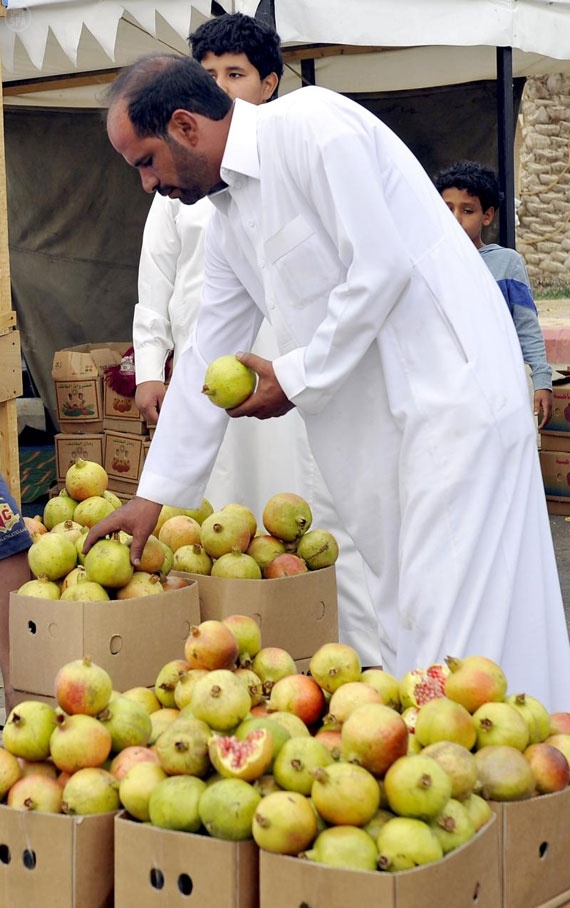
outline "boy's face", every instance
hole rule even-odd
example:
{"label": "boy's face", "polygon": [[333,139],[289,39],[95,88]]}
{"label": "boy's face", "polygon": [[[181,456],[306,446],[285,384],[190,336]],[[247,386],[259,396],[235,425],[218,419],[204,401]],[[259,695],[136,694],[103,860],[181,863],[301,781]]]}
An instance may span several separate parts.
{"label": "boy's face", "polygon": [[201,65],[212,75],[218,86],[233,99],[238,98],[254,104],[259,104],[268,100],[276,89],[278,80],[275,73],[269,74],[265,79],[261,79],[258,71],[249,60],[245,53],[226,53],[218,56],[209,51],[201,60]]}
{"label": "boy's face", "polygon": [[495,210],[492,206],[484,212],[479,198],[470,194],[465,190],[454,188],[449,188],[442,191],[441,195],[450,210],[477,248],[483,247],[482,234],[483,227],[490,225],[494,219]]}

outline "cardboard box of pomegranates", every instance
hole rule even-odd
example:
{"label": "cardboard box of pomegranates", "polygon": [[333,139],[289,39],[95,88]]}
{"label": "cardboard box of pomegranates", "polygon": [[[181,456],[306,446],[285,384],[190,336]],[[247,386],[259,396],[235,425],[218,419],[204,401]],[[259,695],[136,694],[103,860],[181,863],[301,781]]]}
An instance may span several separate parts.
{"label": "cardboard box of pomegranates", "polygon": [[500,865],[496,817],[492,819],[469,842],[446,855],[443,859],[410,870],[393,873],[388,872],[339,869],[296,857],[287,857],[260,850],[260,908],[299,908],[302,904],[313,908],[424,908],[464,908],[468,905],[475,905],[479,908],[500,908],[501,900]]}
{"label": "cardboard box of pomegranates", "polygon": [[14,591],[10,594],[10,653],[12,682],[16,690],[33,694],[52,696],[55,675],[62,665],[87,655],[110,673],[115,689],[121,691],[134,686],[153,686],[159,671],[169,661],[183,657],[185,641],[192,625],[199,623],[200,616],[197,584],[191,583],[186,587],[136,599],[81,602],[60,600],[52,601],[30,596],[23,596]]}
{"label": "cardboard box of pomegranates", "polygon": [[234,614],[241,614],[253,617],[260,626],[264,647],[276,646],[287,650],[298,664],[309,659],[322,644],[338,641],[338,609],[335,565],[301,574],[273,579],[235,579],[180,572],[170,572],[195,580],[198,586],[201,620],[222,619]]}
{"label": "cardboard box of pomegranates", "polygon": [[253,840],[232,842],[203,835],[163,829],[134,821],[123,811],[115,816],[115,908],[156,908],[187,904],[208,908],[259,908],[259,850]]}
{"label": "cardboard box of pomegranates", "polygon": [[85,344],[55,352],[52,364],[52,377],[55,383],[57,407],[57,416],[61,432],[102,432],[104,427],[104,372],[108,368],[121,362],[122,353],[130,344],[123,342],[107,342],[109,343]]}
{"label": "cardboard box of pomegranates", "polygon": [[72,817],[61,814],[53,814],[30,811],[0,805],[0,908],[39,908],[44,905],[50,908],[112,908],[114,879],[114,825],[115,813]]}
{"label": "cardboard box of pomegranates", "polygon": [[570,787],[559,792],[547,794],[516,802],[490,802],[498,821],[498,834],[502,865],[501,870],[502,908],[540,908],[563,905],[565,892],[570,902],[570,860]]}

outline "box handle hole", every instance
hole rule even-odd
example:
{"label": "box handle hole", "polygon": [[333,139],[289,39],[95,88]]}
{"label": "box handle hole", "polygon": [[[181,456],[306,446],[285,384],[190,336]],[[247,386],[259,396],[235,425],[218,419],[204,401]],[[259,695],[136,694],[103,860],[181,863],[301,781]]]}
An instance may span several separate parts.
{"label": "box handle hole", "polygon": [[113,635],[110,640],[109,647],[111,654],[114,655],[118,654],[121,651],[123,643],[122,637],[118,635]]}
{"label": "box handle hole", "polygon": [[0,847],[0,863],[8,865],[11,861],[11,854],[10,849],[8,845],[2,844]]}
{"label": "box handle hole", "polygon": [[539,852],[539,856],[541,859],[545,857],[548,851],[549,847],[549,846],[548,842],[542,842],[539,847],[538,852]]}
{"label": "box handle hole", "polygon": [[37,632],[37,626],[35,622],[30,620],[27,625],[28,629],[30,633],[35,635]]}
{"label": "box handle hole", "polygon": [[162,889],[164,886],[164,876],[161,870],[153,867],[150,872],[150,882],[152,887],[158,890]]}
{"label": "box handle hole", "polygon": [[481,884],[478,882],[476,882],[473,893],[473,897],[472,900],[474,904],[475,904],[479,903],[480,899],[481,891]]}
{"label": "box handle hole", "polygon": [[23,863],[26,868],[30,870],[34,869],[36,865],[36,855],[34,851],[29,849],[25,849],[23,853],[22,858]]}
{"label": "box handle hole", "polygon": [[193,887],[192,879],[186,874],[184,873],[179,875],[178,880],[178,888],[180,892],[184,895],[189,895],[192,893]]}

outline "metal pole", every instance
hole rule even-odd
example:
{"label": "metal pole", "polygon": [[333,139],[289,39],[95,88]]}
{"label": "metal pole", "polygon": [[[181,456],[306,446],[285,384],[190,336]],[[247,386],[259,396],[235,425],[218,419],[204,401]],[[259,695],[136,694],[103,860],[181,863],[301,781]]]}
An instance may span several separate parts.
{"label": "metal pole", "polygon": [[497,112],[498,134],[498,178],[503,197],[500,207],[499,240],[500,244],[514,249],[516,245],[515,220],[514,153],[514,108],[512,54],[512,47],[498,47],[496,56],[497,66]]}

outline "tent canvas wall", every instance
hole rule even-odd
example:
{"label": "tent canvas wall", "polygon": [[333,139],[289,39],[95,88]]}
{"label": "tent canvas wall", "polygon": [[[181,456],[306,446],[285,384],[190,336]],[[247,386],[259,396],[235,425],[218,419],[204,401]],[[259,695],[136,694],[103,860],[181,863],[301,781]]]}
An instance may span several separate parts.
{"label": "tent canvas wall", "polygon": [[136,296],[136,272],[142,229],[150,201],[141,191],[139,180],[108,146],[100,116],[101,91],[116,69],[144,53],[158,51],[185,53],[187,35],[215,11],[238,11],[275,20],[284,45],[286,68],[281,94],[311,81],[348,94],[372,109],[403,137],[431,173],[459,155],[497,162],[497,114],[496,103],[497,47],[511,48],[516,104],[527,74],[565,71],[570,65],[570,0],[406,0],[405,4],[390,0],[223,0],[219,5],[207,0],[133,0],[121,3],[110,0],[9,0],[5,17],[0,20],[0,49],[3,75],[10,248],[13,294],[26,359],[42,398],[53,415],[54,403],[50,369],[54,350],[79,343],[128,338]]}

